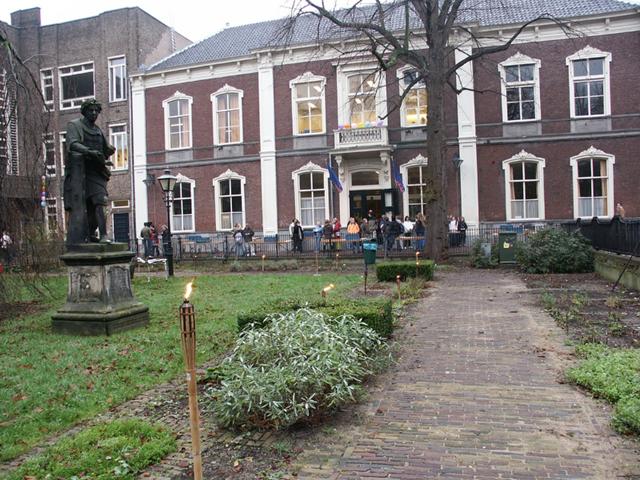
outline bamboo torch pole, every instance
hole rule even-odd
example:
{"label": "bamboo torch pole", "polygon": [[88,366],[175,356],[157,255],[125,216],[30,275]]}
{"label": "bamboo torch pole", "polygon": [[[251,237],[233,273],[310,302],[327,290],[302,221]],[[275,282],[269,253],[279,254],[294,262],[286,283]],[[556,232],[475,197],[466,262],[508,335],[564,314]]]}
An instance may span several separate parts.
{"label": "bamboo torch pole", "polygon": [[192,436],[192,448],[193,460],[194,480],[202,480],[202,465],[200,439],[199,418],[199,413],[197,399],[196,372],[195,363],[196,341],[195,311],[193,306],[189,301],[189,297],[191,292],[192,282],[187,285],[184,300],[179,310],[181,330],[182,348],[185,361],[185,367],[188,386],[191,438]]}

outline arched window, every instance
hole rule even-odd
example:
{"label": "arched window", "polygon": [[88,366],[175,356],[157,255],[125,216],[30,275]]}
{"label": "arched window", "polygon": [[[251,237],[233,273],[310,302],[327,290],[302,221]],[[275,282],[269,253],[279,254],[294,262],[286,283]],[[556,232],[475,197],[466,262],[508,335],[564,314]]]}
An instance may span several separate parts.
{"label": "arched window", "polygon": [[516,220],[531,220],[544,218],[544,194],[543,171],[545,160],[534,156],[523,150],[518,154],[504,161],[503,166],[505,173],[505,185],[506,217],[507,221]]}
{"label": "arched window", "polygon": [[516,122],[537,120],[541,119],[540,104],[540,90],[539,71],[541,64],[540,60],[529,57],[519,52],[500,64],[499,68],[501,80],[502,102],[503,122]]}
{"label": "arched window", "polygon": [[405,68],[398,71],[398,75],[401,95],[406,89],[410,89],[403,100],[401,107],[401,126],[406,127],[425,126],[427,123],[427,115],[428,105],[427,92],[424,81],[414,82],[417,77],[417,73],[415,69],[409,68]]}
{"label": "arched window", "polygon": [[588,46],[565,59],[569,70],[570,105],[571,117],[578,118],[603,116],[611,114],[610,97],[610,74],[609,65],[611,61],[611,53],[601,51],[595,48]]}
{"label": "arched window", "polygon": [[213,184],[215,191],[216,213],[216,224],[218,230],[232,230],[237,223],[243,228],[246,222],[245,211],[244,187],[246,183],[246,178],[228,169],[225,173],[213,179]]}
{"label": "arched window", "polygon": [[303,227],[312,227],[318,223],[322,223],[329,215],[328,204],[328,171],[319,166],[310,162],[300,169],[292,172],[292,177],[294,184],[296,216],[300,221]]}
{"label": "arched window", "polygon": [[227,85],[226,85],[214,93],[210,96],[213,106],[214,144],[219,145],[241,143],[243,140],[242,117],[242,105],[243,91]]}
{"label": "arched window", "polygon": [[428,161],[424,156],[419,155],[399,167],[404,180],[405,178],[407,187],[403,194],[403,205],[404,215],[409,215],[412,219],[419,213],[425,214],[427,199],[427,188],[426,180],[427,176],[426,172]]}
{"label": "arched window", "polygon": [[194,213],[195,181],[179,174],[173,190],[172,213],[172,231],[176,233],[187,232],[191,232],[195,231]]}
{"label": "arched window", "polygon": [[614,215],[613,196],[613,166],[615,162],[615,157],[600,150],[596,149],[593,146],[570,159],[573,174],[574,214],[575,218],[610,217]]}
{"label": "arched window", "polygon": [[325,132],[325,87],[326,81],[325,77],[313,75],[310,71],[290,81],[290,85],[292,97],[293,135],[299,135],[320,134]]}
{"label": "arched window", "polygon": [[192,112],[191,110],[193,98],[179,92],[177,92],[171,97],[163,101],[163,105],[165,118],[165,149],[172,150],[191,148],[192,144]]}

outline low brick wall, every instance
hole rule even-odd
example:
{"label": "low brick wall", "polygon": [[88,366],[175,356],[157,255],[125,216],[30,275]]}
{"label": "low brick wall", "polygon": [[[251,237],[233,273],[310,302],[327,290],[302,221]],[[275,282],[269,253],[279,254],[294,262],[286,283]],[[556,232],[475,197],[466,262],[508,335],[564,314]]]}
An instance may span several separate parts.
{"label": "low brick wall", "polygon": [[[622,255],[601,251],[595,252],[595,269],[598,274],[607,279],[613,282],[617,281],[620,274],[629,260],[629,255]],[[633,257],[620,281],[621,284],[629,288],[640,290],[640,257]]]}

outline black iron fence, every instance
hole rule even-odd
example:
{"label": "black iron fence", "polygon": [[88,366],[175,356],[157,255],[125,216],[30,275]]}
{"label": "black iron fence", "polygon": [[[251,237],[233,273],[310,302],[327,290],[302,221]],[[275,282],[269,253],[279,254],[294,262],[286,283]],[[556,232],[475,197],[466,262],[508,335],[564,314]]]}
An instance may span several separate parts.
{"label": "black iron fence", "polygon": [[622,254],[640,255],[640,219],[632,219],[626,220],[617,216],[610,219],[602,219],[594,218],[590,220],[578,220],[574,222],[562,224],[562,227],[570,231],[578,231],[588,239],[590,240],[594,248]]}

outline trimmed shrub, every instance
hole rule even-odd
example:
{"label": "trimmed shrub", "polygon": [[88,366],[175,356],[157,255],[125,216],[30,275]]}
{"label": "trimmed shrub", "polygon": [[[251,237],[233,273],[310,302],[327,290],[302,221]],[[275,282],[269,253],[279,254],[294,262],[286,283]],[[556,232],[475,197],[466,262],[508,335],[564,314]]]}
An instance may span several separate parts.
{"label": "trimmed shrub", "polygon": [[388,349],[380,337],[363,323],[351,316],[343,315],[334,318],[308,309],[302,309],[295,312],[271,315],[263,329],[249,329],[242,332],[231,355],[210,372],[210,378],[218,384],[208,390],[205,398],[212,404],[217,422],[226,427],[238,427],[243,426],[285,428],[302,420],[327,413],[343,405],[356,401],[362,390],[361,384],[365,378],[383,367],[389,358]]}
{"label": "trimmed shrub", "polygon": [[255,327],[264,326],[265,320],[269,321],[269,315],[275,313],[283,313],[303,308],[315,309],[330,316],[351,315],[364,323],[382,337],[387,337],[391,334],[393,327],[392,300],[385,298],[372,298],[370,299],[341,299],[326,303],[321,299],[311,302],[307,302],[297,299],[276,299],[261,305],[255,309],[247,312],[241,312],[237,318],[238,328],[240,332],[250,326]]}
{"label": "trimmed shrub", "polygon": [[523,271],[527,273],[576,273],[593,271],[594,265],[594,254],[589,241],[578,232],[570,233],[560,229],[546,228],[530,235],[526,242],[519,242],[516,246],[516,259]]}
{"label": "trimmed shrub", "polygon": [[482,251],[482,244],[488,242],[478,239],[472,244],[471,255],[471,263],[475,268],[488,269],[497,268],[499,265],[499,249],[497,244],[491,244],[491,255],[487,258]]}
{"label": "trimmed shrub", "polygon": [[435,267],[434,262],[430,260],[420,260],[420,263],[417,267],[415,262],[401,262],[381,263],[376,266],[376,273],[378,281],[396,281],[397,275],[400,275],[401,281],[411,277],[416,277],[416,272],[418,277],[428,280],[432,280]]}

